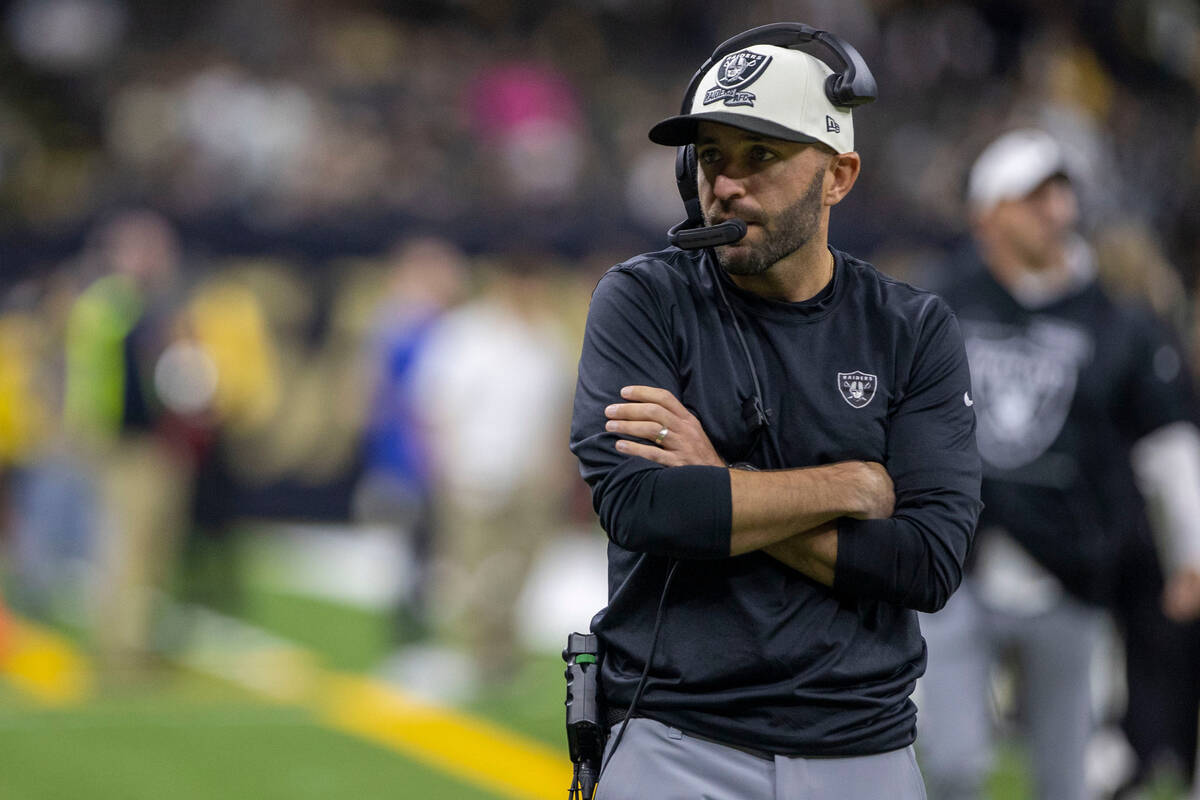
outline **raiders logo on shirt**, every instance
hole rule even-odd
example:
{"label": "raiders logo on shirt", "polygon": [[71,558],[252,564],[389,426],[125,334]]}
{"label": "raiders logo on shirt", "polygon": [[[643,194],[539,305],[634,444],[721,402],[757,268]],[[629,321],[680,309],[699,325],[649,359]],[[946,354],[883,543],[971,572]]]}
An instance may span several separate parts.
{"label": "raiders logo on shirt", "polygon": [[1071,325],[1046,319],[1026,327],[964,322],[964,337],[975,395],[977,438],[981,458],[1000,469],[1015,469],[1030,463],[1045,453],[1061,432],[1072,404],[1080,371],[1092,354],[1093,342],[1086,332]]}
{"label": "raiders logo on shirt", "polygon": [[875,394],[878,382],[876,375],[858,371],[853,372],[838,373],[838,388],[844,400],[854,408],[862,408],[871,402]]}

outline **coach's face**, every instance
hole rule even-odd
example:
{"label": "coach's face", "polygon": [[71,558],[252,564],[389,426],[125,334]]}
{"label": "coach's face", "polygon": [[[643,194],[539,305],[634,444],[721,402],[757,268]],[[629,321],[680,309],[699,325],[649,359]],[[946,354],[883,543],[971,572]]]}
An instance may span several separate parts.
{"label": "coach's face", "polygon": [[747,234],[740,242],[717,248],[718,261],[732,275],[758,275],[814,240],[824,246],[829,210],[850,188],[836,177],[838,157],[826,146],[772,138],[719,123],[702,122],[697,126],[696,153],[699,170],[698,191],[707,224],[715,224],[735,216],[748,224]]}

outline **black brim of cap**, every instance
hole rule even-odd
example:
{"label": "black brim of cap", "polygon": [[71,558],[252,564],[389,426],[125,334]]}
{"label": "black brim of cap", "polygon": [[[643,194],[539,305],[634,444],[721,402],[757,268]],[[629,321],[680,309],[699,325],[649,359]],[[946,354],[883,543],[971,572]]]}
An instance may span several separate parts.
{"label": "black brim of cap", "polygon": [[787,141],[812,143],[819,141],[812,137],[770,121],[751,116],[729,112],[707,112],[698,114],[678,115],[662,120],[651,128],[648,135],[651,141],[657,144],[669,146],[683,146],[695,143],[697,124],[702,121],[725,124],[752,132]]}

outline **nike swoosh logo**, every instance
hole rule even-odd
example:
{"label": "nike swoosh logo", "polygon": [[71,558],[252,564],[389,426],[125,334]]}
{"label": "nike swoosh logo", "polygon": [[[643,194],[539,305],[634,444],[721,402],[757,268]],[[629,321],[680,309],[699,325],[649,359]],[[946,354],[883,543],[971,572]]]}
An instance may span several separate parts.
{"label": "nike swoosh logo", "polygon": [[964,404],[968,407],[974,406],[974,402],[969,396],[969,392],[964,392],[963,398]]}

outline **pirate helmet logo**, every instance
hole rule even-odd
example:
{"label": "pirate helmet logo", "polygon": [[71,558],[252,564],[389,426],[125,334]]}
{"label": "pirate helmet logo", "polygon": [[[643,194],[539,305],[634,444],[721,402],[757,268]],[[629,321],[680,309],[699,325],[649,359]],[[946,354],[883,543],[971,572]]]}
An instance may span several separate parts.
{"label": "pirate helmet logo", "polygon": [[747,85],[761,75],[762,71],[770,61],[771,57],[756,53],[749,50],[743,50],[728,56],[723,60],[717,74],[717,84],[725,88],[739,88]]}
{"label": "pirate helmet logo", "polygon": [[838,388],[844,400],[854,408],[862,408],[869,404],[875,395],[878,382],[877,376],[859,371],[838,373]]}
{"label": "pirate helmet logo", "polygon": [[722,100],[725,106],[753,106],[756,100],[756,95],[743,90],[760,77],[773,58],[747,49],[725,56],[717,70],[716,85],[706,91],[703,101],[705,106]]}

